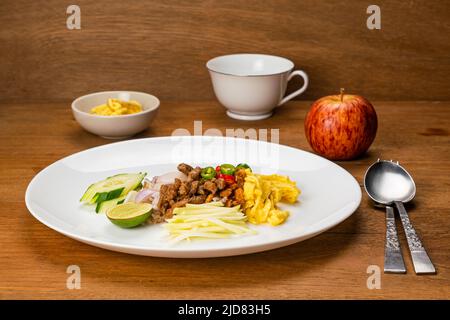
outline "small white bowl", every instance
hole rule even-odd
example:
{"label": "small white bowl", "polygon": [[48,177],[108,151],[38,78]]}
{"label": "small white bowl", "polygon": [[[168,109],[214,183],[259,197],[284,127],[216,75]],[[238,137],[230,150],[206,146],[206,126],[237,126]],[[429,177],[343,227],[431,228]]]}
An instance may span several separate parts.
{"label": "small white bowl", "polygon": [[[74,116],[76,120],[85,130],[108,139],[123,139],[134,135],[148,128],[157,113],[160,103],[159,99],[152,95],[140,92],[128,91],[106,91],[89,94],[82,96],[74,100],[71,105]],[[135,100],[142,104],[143,111],[138,113],[126,115],[106,116],[91,114],[90,111],[93,107],[106,103],[108,98],[124,99]]]}

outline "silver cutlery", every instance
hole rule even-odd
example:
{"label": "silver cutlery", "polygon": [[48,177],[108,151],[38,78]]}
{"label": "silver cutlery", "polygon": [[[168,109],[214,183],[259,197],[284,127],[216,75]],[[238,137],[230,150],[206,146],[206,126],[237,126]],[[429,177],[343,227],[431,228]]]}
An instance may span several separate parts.
{"label": "silver cutlery", "polygon": [[[423,274],[436,273],[435,268],[430,259],[422,243],[410,221],[407,213],[404,207],[404,203],[411,201],[415,196],[416,188],[414,181],[408,172],[397,162],[383,160],[379,160],[371,166],[370,166],[365,175],[364,182],[366,191],[371,199],[380,204],[388,206],[395,205],[398,211],[407,240],[409,249],[416,274]],[[387,223],[392,227],[387,229],[387,235],[385,259],[385,271],[387,262],[388,270],[393,270],[404,268],[403,259],[400,262],[401,253],[395,228],[395,221],[389,213],[387,208]],[[392,240],[392,245],[388,243]]]}
{"label": "silver cutlery", "polygon": [[374,193],[372,186],[373,186],[372,175],[367,174],[368,170],[366,173],[364,180],[364,184],[366,191],[371,199],[375,200],[375,206],[380,207],[384,207],[386,211],[386,234],[384,256],[384,273],[406,273],[406,270],[402,254],[398,237],[397,232],[395,221],[394,209],[390,206],[379,203],[377,197],[377,193]]}

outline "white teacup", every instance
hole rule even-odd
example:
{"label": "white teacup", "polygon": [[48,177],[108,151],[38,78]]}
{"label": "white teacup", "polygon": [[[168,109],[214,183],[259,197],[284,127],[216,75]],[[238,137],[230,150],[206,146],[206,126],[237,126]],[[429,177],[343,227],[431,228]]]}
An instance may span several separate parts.
{"label": "white teacup", "polygon": [[[274,108],[281,105],[297,96],[305,91],[308,85],[308,76],[304,71],[298,70],[292,71],[294,67],[294,63],[286,58],[261,54],[233,54],[231,55],[219,56],[208,61],[206,65],[209,71],[216,96],[221,104],[227,108],[227,115],[233,118],[243,120],[259,120],[267,118],[271,116]],[[301,76],[304,81],[303,86],[299,89],[285,97],[284,97],[288,81],[295,76]]]}

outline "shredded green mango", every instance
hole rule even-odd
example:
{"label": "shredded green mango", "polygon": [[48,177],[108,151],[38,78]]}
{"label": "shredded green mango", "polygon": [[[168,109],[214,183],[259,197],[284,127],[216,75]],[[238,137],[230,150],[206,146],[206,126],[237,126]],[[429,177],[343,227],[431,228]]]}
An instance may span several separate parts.
{"label": "shredded green mango", "polygon": [[238,235],[255,234],[256,232],[248,227],[246,222],[247,218],[245,214],[241,212],[239,206],[231,207],[224,207],[223,202],[212,202],[203,204],[188,204],[184,207],[174,209],[173,218],[167,220],[165,227],[171,237],[173,242],[178,242],[184,240],[190,241],[195,238],[214,239],[226,238]]}

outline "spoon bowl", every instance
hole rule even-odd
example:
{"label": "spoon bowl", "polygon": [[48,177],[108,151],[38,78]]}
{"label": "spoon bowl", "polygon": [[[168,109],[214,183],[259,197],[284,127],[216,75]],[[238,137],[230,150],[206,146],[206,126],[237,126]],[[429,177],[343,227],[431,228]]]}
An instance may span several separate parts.
{"label": "spoon bowl", "polygon": [[408,172],[401,166],[397,163],[390,161],[380,160],[370,166],[366,173],[364,180],[364,185],[367,193],[372,200],[383,205],[390,205],[397,201],[405,203],[410,201],[414,198],[416,191],[416,187],[414,181]]}

